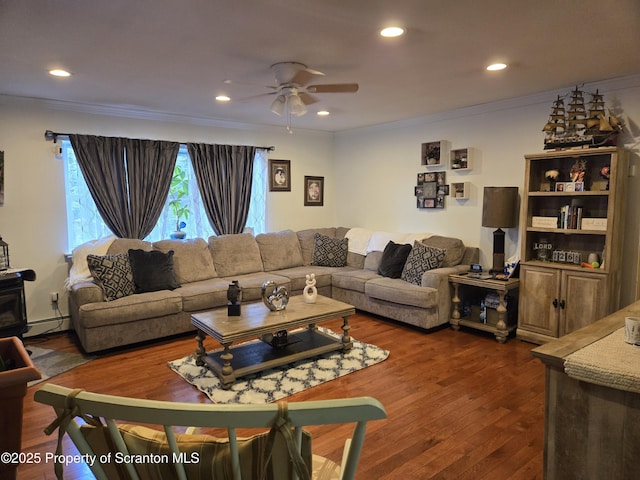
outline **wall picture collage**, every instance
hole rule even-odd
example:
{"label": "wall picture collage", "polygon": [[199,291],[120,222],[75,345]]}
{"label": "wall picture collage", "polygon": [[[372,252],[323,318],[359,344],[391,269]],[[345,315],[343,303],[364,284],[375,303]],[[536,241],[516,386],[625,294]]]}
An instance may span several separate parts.
{"label": "wall picture collage", "polygon": [[446,171],[437,169],[447,168],[447,159],[450,170],[461,173],[471,169],[471,148],[449,149],[448,142],[444,141],[422,143],[421,164],[428,168],[433,167],[435,171],[429,171],[418,173],[414,192],[417,208],[421,209],[440,208],[445,208],[445,197],[452,195],[458,200],[468,199],[468,182],[453,182],[447,185]]}

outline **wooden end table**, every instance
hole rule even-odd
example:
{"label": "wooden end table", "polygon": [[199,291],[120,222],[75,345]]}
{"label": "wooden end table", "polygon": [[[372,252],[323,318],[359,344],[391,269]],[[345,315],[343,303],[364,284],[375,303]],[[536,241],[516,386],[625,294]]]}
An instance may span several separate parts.
{"label": "wooden end table", "polygon": [[[286,310],[271,311],[261,302],[241,304],[241,316],[228,316],[226,307],[214,309],[192,315],[191,322],[198,330],[197,336],[196,365],[206,366],[218,376],[224,389],[229,389],[237,378],[271,368],[336,350],[349,351],[352,347],[348,318],[356,312],[354,306],[323,296],[318,296],[316,302],[311,304],[305,303],[302,295],[290,297]],[[292,333],[287,332],[287,345],[277,348],[268,343],[259,341],[241,343],[232,347],[233,342],[257,338],[302,326],[308,326],[308,328]],[[316,323],[338,317],[343,317],[342,336],[337,339],[318,330]],[[221,343],[222,349],[207,353],[203,343],[207,334]]]}
{"label": "wooden end table", "polygon": [[[516,329],[518,323],[511,318],[517,319],[517,315],[509,316],[505,299],[508,292],[514,299],[508,305],[509,310],[517,308],[518,298],[519,279],[512,279],[504,280],[476,278],[471,275],[451,274],[448,282],[453,286],[452,307],[450,322],[454,330],[459,330],[460,325],[492,333],[499,343],[505,343],[510,333]],[[494,324],[488,321],[485,315],[484,321],[477,316],[471,315],[462,318],[460,309],[461,297],[460,284],[473,289],[481,289],[480,295],[484,292],[496,292],[499,298],[499,303],[496,308],[497,320]]]}

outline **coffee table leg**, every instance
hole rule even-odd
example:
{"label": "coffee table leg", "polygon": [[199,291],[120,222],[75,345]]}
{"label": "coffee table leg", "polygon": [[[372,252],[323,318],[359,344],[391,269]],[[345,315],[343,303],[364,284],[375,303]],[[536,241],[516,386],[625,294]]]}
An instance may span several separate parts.
{"label": "coffee table leg", "polygon": [[343,323],[342,327],[343,333],[342,339],[343,349],[344,353],[352,349],[353,344],[349,335],[350,326],[348,322],[349,315],[348,316],[343,317]]}
{"label": "coffee table leg", "polygon": [[201,330],[198,330],[195,338],[197,341],[197,346],[195,354],[196,354],[196,366],[204,366],[205,362],[204,360],[206,352],[203,343],[205,335]]}
{"label": "coffee table leg", "polygon": [[231,363],[233,356],[230,349],[230,344],[223,344],[224,352],[219,356],[223,362],[223,364],[220,375],[220,379],[222,384],[222,388],[226,390],[230,389],[236,378]]}

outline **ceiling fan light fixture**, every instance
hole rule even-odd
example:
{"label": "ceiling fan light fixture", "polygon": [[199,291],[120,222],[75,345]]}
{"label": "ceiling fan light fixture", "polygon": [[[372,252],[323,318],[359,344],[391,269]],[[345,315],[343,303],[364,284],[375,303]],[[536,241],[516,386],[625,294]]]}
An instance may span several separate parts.
{"label": "ceiling fan light fixture", "polygon": [[288,101],[289,111],[291,115],[298,116],[302,116],[307,112],[307,108],[302,100],[297,93],[293,93],[288,96]]}
{"label": "ceiling fan light fixture", "polygon": [[282,116],[285,107],[286,101],[284,95],[278,95],[272,103],[271,106],[271,111],[275,114],[279,116]]}
{"label": "ceiling fan light fixture", "polygon": [[317,115],[322,117],[325,116],[329,116],[330,114],[331,113],[327,110],[321,110],[317,112]]}
{"label": "ceiling fan light fixture", "polygon": [[231,100],[229,96],[225,95],[219,95],[215,97],[216,101],[221,102],[228,102]]}

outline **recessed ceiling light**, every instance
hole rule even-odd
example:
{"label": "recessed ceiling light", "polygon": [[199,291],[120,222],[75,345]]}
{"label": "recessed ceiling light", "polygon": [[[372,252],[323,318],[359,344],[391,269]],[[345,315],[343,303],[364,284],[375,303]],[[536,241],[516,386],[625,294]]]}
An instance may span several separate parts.
{"label": "recessed ceiling light", "polygon": [[228,102],[232,99],[231,98],[225,95],[219,95],[215,97],[216,100],[220,102]]}
{"label": "recessed ceiling light", "polygon": [[318,117],[319,116],[329,116],[330,114],[330,112],[326,110],[321,110],[317,112]]}
{"label": "recessed ceiling light", "polygon": [[486,67],[487,70],[490,71],[497,71],[505,69],[507,66],[506,64],[502,63],[495,63]]}
{"label": "recessed ceiling light", "polygon": [[397,26],[391,26],[393,27],[388,27],[383,29],[380,31],[380,35],[387,38],[397,37],[402,35],[405,33],[405,29],[401,27]]}
{"label": "recessed ceiling light", "polygon": [[59,77],[68,77],[72,74],[71,73],[65,70],[61,69],[53,69],[48,72],[51,74],[51,75]]}

